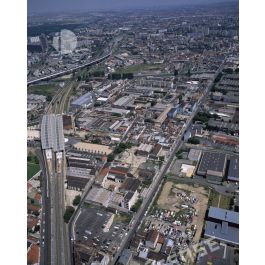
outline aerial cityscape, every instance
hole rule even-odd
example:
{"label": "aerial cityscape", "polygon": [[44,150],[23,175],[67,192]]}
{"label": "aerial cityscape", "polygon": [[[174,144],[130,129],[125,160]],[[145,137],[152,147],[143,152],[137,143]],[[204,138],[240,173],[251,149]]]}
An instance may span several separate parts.
{"label": "aerial cityscape", "polygon": [[239,265],[239,14],[237,1],[207,3],[203,4],[147,8],[128,8],[121,10],[86,10],[75,12],[28,13],[27,36],[27,265],[33,265],[150,265]]}

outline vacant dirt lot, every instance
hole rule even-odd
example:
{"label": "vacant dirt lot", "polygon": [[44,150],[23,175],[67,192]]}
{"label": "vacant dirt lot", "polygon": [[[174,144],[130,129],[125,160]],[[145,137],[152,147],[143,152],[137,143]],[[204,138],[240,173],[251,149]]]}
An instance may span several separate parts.
{"label": "vacant dirt lot", "polygon": [[197,231],[194,238],[195,241],[199,241],[203,226],[203,223],[208,203],[208,194],[203,187],[193,187],[192,185],[182,184],[176,184],[170,181],[166,182],[158,199],[157,203],[159,207],[163,209],[177,212],[181,209],[181,205],[185,204],[187,205],[191,205],[189,202],[184,202],[180,196],[177,196],[177,193],[181,193],[185,195],[187,199],[192,198],[196,198],[196,201],[192,205],[195,209],[196,213],[193,217],[192,225],[197,225]]}

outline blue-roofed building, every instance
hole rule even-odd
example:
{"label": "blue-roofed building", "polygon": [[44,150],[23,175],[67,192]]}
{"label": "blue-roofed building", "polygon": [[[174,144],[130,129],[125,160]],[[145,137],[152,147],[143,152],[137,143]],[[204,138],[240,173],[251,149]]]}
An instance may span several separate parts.
{"label": "blue-roofed building", "polygon": [[78,98],[72,102],[71,103],[71,109],[73,110],[77,110],[83,108],[88,108],[92,106],[94,102],[94,94],[90,92],[87,93]]}
{"label": "blue-roofed building", "polygon": [[229,167],[228,172],[227,179],[231,181],[234,181],[239,182],[239,156],[232,156],[230,159]]}
{"label": "blue-roofed building", "polygon": [[175,118],[178,113],[179,109],[179,105],[175,106],[177,107],[170,108],[172,109],[168,112],[167,117],[171,119]]}
{"label": "blue-roofed building", "polygon": [[214,238],[220,242],[224,242],[230,245],[234,245],[238,246],[239,244],[239,213],[237,212],[232,211],[215,207],[210,207],[206,223],[204,235],[205,237],[209,237]]}
{"label": "blue-roofed building", "polygon": [[129,265],[132,258],[132,251],[131,253],[130,249],[124,249],[121,256],[120,257],[117,264],[120,265]]}
{"label": "blue-roofed building", "polygon": [[208,219],[210,218],[228,222],[232,224],[239,225],[239,213],[237,212],[232,211],[220,208],[214,207],[210,207],[208,215]]}

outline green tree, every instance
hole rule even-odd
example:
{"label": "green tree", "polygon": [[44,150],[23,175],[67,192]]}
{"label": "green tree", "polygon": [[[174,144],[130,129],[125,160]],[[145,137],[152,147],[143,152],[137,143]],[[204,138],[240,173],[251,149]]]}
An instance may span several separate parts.
{"label": "green tree", "polygon": [[190,137],[192,138],[188,139],[188,143],[193,144],[195,145],[200,144],[200,140],[196,137]]}
{"label": "green tree", "polygon": [[142,203],[142,199],[138,199],[136,203],[132,206],[131,210],[135,212],[137,212],[140,207]]}
{"label": "green tree", "polygon": [[75,197],[73,201],[73,205],[75,206],[79,205],[79,204],[81,200],[81,196],[79,195],[75,196]]}
{"label": "green tree", "polygon": [[64,217],[64,221],[67,223],[68,223],[75,210],[72,206],[67,206],[63,217]]}
{"label": "green tree", "polygon": [[91,142],[95,144],[101,144],[101,139],[97,138],[95,140],[94,138]]}
{"label": "green tree", "polygon": [[165,158],[165,156],[159,156],[159,160],[163,162]]}
{"label": "green tree", "polygon": [[39,160],[38,160],[37,156],[34,156],[34,160],[35,164],[39,164]]}
{"label": "green tree", "polygon": [[109,154],[107,158],[108,163],[109,162],[112,162],[113,161],[115,157],[114,158],[114,154]]}

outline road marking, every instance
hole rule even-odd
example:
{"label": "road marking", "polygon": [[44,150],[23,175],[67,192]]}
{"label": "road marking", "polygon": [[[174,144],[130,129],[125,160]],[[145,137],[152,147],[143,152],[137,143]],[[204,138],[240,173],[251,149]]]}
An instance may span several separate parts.
{"label": "road marking", "polygon": [[224,248],[223,260],[224,259],[226,259],[226,257],[227,245],[223,243],[220,243],[220,246],[221,244]]}

